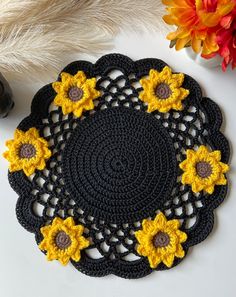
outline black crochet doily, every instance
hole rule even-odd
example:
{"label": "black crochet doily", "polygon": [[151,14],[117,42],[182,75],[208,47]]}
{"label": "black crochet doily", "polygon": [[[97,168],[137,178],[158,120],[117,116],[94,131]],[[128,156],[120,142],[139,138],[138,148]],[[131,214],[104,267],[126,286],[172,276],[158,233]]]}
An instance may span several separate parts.
{"label": "black crochet doily", "polygon": [[[212,196],[203,192],[193,193],[190,186],[181,184],[181,171],[177,165],[186,158],[186,149],[199,147],[202,143],[214,150],[220,150],[222,155],[221,161],[227,163],[229,158],[229,146],[226,139],[219,130],[222,122],[222,117],[219,108],[212,100],[202,97],[201,89],[194,79],[185,74],[183,87],[191,92],[183,104],[185,108],[181,111],[170,111],[166,113],[155,112],[147,114],[147,106],[138,98],[142,88],[138,80],[148,75],[150,69],[161,71],[166,64],[159,59],[144,59],[134,62],[128,57],[117,54],[111,54],[102,57],[94,64],[84,61],[76,61],[67,66],[63,71],[75,75],[80,69],[89,77],[97,77],[96,89],[101,91],[102,96],[95,101],[95,109],[84,113],[81,118],[76,118],[73,114],[63,115],[61,109],[53,104],[56,93],[50,84],[42,88],[35,96],[32,103],[31,114],[21,122],[18,128],[25,131],[32,127],[36,127],[40,131],[40,135],[46,139],[53,154],[43,171],[36,171],[35,175],[28,177],[21,171],[9,174],[9,182],[19,196],[16,211],[19,222],[29,231],[35,233],[37,242],[42,240],[40,228],[57,216],[64,218],[72,215],[76,223],[85,225],[87,237],[91,238],[92,245],[83,251],[80,262],[71,261],[75,268],[84,273],[93,276],[103,276],[111,273],[126,278],[140,278],[152,272],[147,259],[139,255],[136,250],[137,241],[133,233],[140,228],[141,220],[149,217],[154,218],[157,211],[161,210],[168,219],[180,219],[182,229],[189,238],[182,245],[186,253],[190,247],[204,240],[212,230],[214,219],[213,210],[224,200],[228,186],[217,186]],[[159,264],[156,270],[168,269],[164,264]],[[173,267],[182,260],[176,258]]]}

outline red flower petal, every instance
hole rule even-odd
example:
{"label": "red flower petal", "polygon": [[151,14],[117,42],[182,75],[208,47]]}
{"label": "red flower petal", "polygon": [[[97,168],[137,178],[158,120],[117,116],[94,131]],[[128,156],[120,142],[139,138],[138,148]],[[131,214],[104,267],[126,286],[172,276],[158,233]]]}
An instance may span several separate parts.
{"label": "red flower petal", "polygon": [[230,28],[233,18],[233,17],[232,15],[228,15],[224,17],[223,17],[220,22],[220,24],[223,28],[228,29]]}

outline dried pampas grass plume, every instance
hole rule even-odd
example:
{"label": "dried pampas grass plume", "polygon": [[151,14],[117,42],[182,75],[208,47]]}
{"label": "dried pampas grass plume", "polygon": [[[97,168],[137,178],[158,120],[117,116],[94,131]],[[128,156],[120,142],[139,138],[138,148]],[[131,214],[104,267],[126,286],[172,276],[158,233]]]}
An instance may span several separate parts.
{"label": "dried pampas grass plume", "polygon": [[66,54],[71,54],[77,52],[93,54],[99,54],[104,50],[111,47],[113,38],[121,29],[140,31],[146,28],[163,31],[166,27],[162,20],[162,16],[164,13],[164,8],[159,0],[87,0],[1,0],[0,6],[0,71],[8,77],[17,75],[19,77],[26,72],[35,78],[42,71],[47,69],[47,72],[57,71]]}
{"label": "dried pampas grass plume", "polygon": [[67,28],[65,29],[63,25],[55,27],[54,30],[45,31],[45,26],[38,25],[38,26],[25,29],[14,26],[7,28],[4,27],[0,29],[0,71],[8,78],[20,78],[24,79],[35,78],[40,79],[41,73],[43,71],[49,74],[56,72],[61,68],[62,61],[66,53],[70,53],[78,51],[83,52],[89,52],[93,54],[103,53],[101,52],[110,45],[106,36],[100,32],[97,34],[88,30],[78,31],[78,38],[74,36],[75,32],[75,28]]}

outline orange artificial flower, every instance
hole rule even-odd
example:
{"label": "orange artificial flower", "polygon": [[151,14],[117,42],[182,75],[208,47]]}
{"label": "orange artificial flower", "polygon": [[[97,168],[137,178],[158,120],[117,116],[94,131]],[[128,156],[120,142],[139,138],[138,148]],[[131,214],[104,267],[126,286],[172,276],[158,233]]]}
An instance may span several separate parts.
{"label": "orange artificial flower", "polygon": [[167,5],[167,10],[169,14],[162,17],[167,24],[177,26],[177,30],[168,34],[167,39],[174,41],[176,50],[180,50],[186,46],[191,46],[196,53],[202,52],[203,55],[208,55],[215,52],[219,49],[216,39],[216,32],[212,28],[220,23],[221,19],[226,15],[232,11],[235,5],[235,0],[162,0],[163,4]]}

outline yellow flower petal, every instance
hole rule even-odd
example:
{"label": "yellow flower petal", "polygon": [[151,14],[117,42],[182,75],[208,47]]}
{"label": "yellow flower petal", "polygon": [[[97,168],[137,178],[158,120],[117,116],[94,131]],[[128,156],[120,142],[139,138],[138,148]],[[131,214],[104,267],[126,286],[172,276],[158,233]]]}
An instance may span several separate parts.
{"label": "yellow flower petal", "polygon": [[195,53],[200,53],[202,44],[202,41],[200,39],[194,38],[193,38],[191,42],[192,47]]}
{"label": "yellow flower petal", "polygon": [[28,176],[32,175],[35,171],[36,167],[35,168],[32,164],[32,166],[26,166],[28,165],[24,166],[23,165],[23,170],[26,175],[27,176]]}
{"label": "yellow flower petal", "polygon": [[36,139],[40,137],[39,132],[36,128],[32,127],[34,128],[30,128],[27,132],[27,135],[32,137],[36,138]]}
{"label": "yellow flower petal", "polygon": [[45,250],[47,247],[47,243],[44,239],[39,245],[39,247],[41,250]]}
{"label": "yellow flower petal", "polygon": [[[151,112],[155,111],[155,106],[153,104],[149,104],[148,107],[147,112],[151,113]],[[161,107],[160,106],[160,111],[162,112],[166,112],[162,110],[164,109],[161,109]]]}
{"label": "yellow flower petal", "polygon": [[44,159],[42,159],[36,167],[38,170],[42,170],[45,169],[46,165],[46,164]]}
{"label": "yellow flower petal", "polygon": [[163,258],[163,262],[169,269],[173,264],[175,255],[174,254],[170,254],[164,257]]}
{"label": "yellow flower petal", "polygon": [[72,226],[72,229],[76,231],[76,233],[78,236],[82,235],[84,231],[84,227],[81,225],[76,225]]}
{"label": "yellow flower petal", "polygon": [[188,184],[192,182],[192,180],[193,180],[191,175],[190,175],[186,172],[182,175],[182,179],[181,179],[183,184]]}
{"label": "yellow flower petal", "polygon": [[144,219],[142,223],[142,227],[145,232],[147,232],[151,233],[153,230],[155,226],[155,225],[152,220]]}
{"label": "yellow flower petal", "polygon": [[188,162],[189,161],[185,160],[179,164],[179,166],[182,170],[186,170],[188,167]]}
{"label": "yellow flower petal", "polygon": [[180,93],[179,96],[181,99],[182,100],[186,98],[189,94],[190,93],[189,90],[182,88],[179,89]]}
{"label": "yellow flower petal", "polygon": [[77,239],[78,241],[78,245],[80,250],[88,247],[90,244],[89,240],[81,236]]}
{"label": "yellow flower petal", "polygon": [[[148,79],[144,79],[144,78],[140,80],[140,84],[144,87],[143,88],[147,89],[149,86],[149,80]],[[145,93],[143,92],[141,92],[140,95]]]}
{"label": "yellow flower petal", "polygon": [[[177,230],[180,226],[180,224],[179,220],[174,219],[174,220],[167,221],[166,225],[172,229],[173,230]],[[176,234],[180,234],[180,235],[182,234],[178,233]],[[178,232],[180,232],[179,230]]]}
{"label": "yellow flower petal", "polygon": [[71,105],[72,106],[63,105],[62,107],[62,111],[64,115],[66,115],[72,112],[73,110],[73,106]]}
{"label": "yellow flower petal", "polygon": [[65,254],[65,255],[59,258],[58,259],[63,266],[67,265],[70,259],[70,256]]}
{"label": "yellow flower petal", "polygon": [[203,8],[203,1],[201,0],[195,0],[195,4],[197,9],[200,10]]}
{"label": "yellow flower petal", "polygon": [[79,262],[81,258],[81,254],[80,250],[77,250],[74,255],[71,256],[72,260],[76,261],[74,262]]}
{"label": "yellow flower petal", "polygon": [[3,153],[3,157],[9,161],[10,153],[11,152],[7,151]]}
{"label": "yellow flower petal", "polygon": [[216,185],[226,185],[227,184],[227,180],[223,174],[222,174],[218,180],[216,181]]}
{"label": "yellow flower petal", "polygon": [[202,13],[200,16],[201,20],[204,25],[208,27],[212,27],[216,26],[219,22],[221,17],[218,13],[214,12],[210,13]]}
{"label": "yellow flower petal", "polygon": [[161,211],[155,218],[154,221],[155,225],[159,224],[157,225],[161,228],[165,228],[164,227],[166,224],[167,220],[165,216]]}
{"label": "yellow flower petal", "polygon": [[[144,78],[140,80],[140,84],[142,85],[143,91],[140,92],[139,97],[143,102],[148,103],[147,111],[150,112],[157,110],[162,113],[167,112],[172,109],[178,110],[182,110],[183,108],[181,101],[185,99],[189,95],[189,90],[185,90],[184,88],[180,88],[184,80],[184,74],[172,74],[172,70],[166,65],[160,73],[156,69],[151,69],[149,73],[149,79],[144,79]],[[156,92],[157,87],[162,84],[169,86],[170,96],[168,93],[167,97],[162,98],[157,96],[159,96]]]}
{"label": "yellow flower petal", "polygon": [[64,99],[61,95],[57,95],[54,99],[54,104],[60,106],[62,103]]}
{"label": "yellow flower petal", "polygon": [[178,51],[182,49],[187,45],[185,44],[188,44],[191,39],[190,35],[189,37],[188,35],[187,37],[179,39],[177,39],[175,49]]}
{"label": "yellow flower petal", "polygon": [[[179,230],[180,224],[179,220],[167,220],[163,213],[156,214],[155,220],[149,220],[145,219],[142,223],[142,229],[135,232],[135,236],[139,244],[137,247],[138,254],[142,256],[147,257],[151,268],[156,268],[162,261],[167,267],[171,267],[173,263],[175,257],[184,257],[184,251],[182,248],[181,243],[187,240],[187,234]],[[163,236],[163,232],[169,237],[169,241],[166,246],[158,246],[158,236]]]}
{"label": "yellow flower petal", "polygon": [[[75,80],[81,82],[79,83],[84,84],[86,81],[86,76],[84,72],[82,71],[78,71],[77,74],[74,75]],[[95,81],[96,83],[96,78]],[[87,81],[89,81],[88,79]]]}
{"label": "yellow flower petal", "polygon": [[183,106],[179,101],[176,105],[175,102],[172,106],[173,109],[176,110],[180,111],[183,110]]}
{"label": "yellow flower petal", "polygon": [[14,138],[17,139],[18,138],[22,138],[23,137],[25,133],[22,131],[18,129],[16,129],[14,134]]}
{"label": "yellow flower petal", "polygon": [[91,90],[95,89],[96,83],[96,78],[90,78],[92,79],[87,79],[87,84],[88,86]]}
{"label": "yellow flower petal", "polygon": [[11,146],[16,142],[14,140],[8,140],[6,141],[6,145],[10,150]]}
{"label": "yellow flower petal", "polygon": [[153,69],[152,68],[149,72],[149,80],[145,80],[148,81],[150,83],[152,82],[150,81],[157,80],[158,80],[159,76],[159,72],[157,70]]}
{"label": "yellow flower petal", "polygon": [[176,20],[175,18],[174,18],[170,15],[165,15],[162,17],[165,22],[166,23],[170,25],[174,25]]}
{"label": "yellow flower petal", "polygon": [[160,257],[158,257],[155,255],[150,255],[152,256],[148,257],[149,263],[151,268],[155,269],[162,261]]}
{"label": "yellow flower petal", "polygon": [[[51,151],[48,149],[48,145],[47,141],[40,137],[39,132],[36,128],[32,127],[28,131],[24,132],[17,129],[14,134],[14,139],[7,141],[6,144],[10,150],[3,153],[4,158],[6,158],[9,162],[9,169],[11,173],[16,171],[23,170],[26,175],[28,176],[32,175],[35,171],[37,169],[41,170],[45,168],[45,161],[47,161],[51,155]],[[35,151],[32,156],[28,157],[22,157],[19,153],[19,149],[25,145],[31,145],[34,147]]]}
{"label": "yellow flower petal", "polygon": [[[85,73],[82,71],[78,71],[74,76],[70,74],[65,72],[61,74],[62,82],[56,82],[52,84],[54,88],[58,94],[54,99],[54,104],[62,108],[62,113],[65,115],[73,112],[74,115],[80,118],[84,110],[90,110],[94,109],[93,101],[100,96],[100,92],[95,89],[96,85],[96,78],[87,79]],[[83,91],[82,96],[77,101],[71,100],[68,93],[71,87],[77,87]]]}
{"label": "yellow flower petal", "polygon": [[193,181],[192,184],[192,191],[195,193],[197,193],[201,191],[202,189],[203,191],[204,185],[200,183],[198,183]]}
{"label": "yellow flower petal", "polygon": [[171,67],[165,66],[161,72],[160,71],[160,76],[161,76],[165,79],[171,77],[172,76],[172,72],[170,68]]}
{"label": "yellow flower petal", "polygon": [[142,245],[139,245],[137,248],[137,252],[142,256],[148,256],[149,254],[150,248],[147,248],[146,250],[146,246]]}
{"label": "yellow flower petal", "polygon": [[71,80],[73,77],[71,74],[64,72],[61,73],[62,86],[63,84],[64,83]]}
{"label": "yellow flower petal", "polygon": [[174,40],[178,38],[184,38],[189,36],[190,35],[188,30],[187,30],[183,28],[179,28],[174,32],[169,33],[166,37],[168,40]]}
{"label": "yellow flower petal", "polygon": [[227,173],[225,172],[229,171],[230,168],[229,165],[228,165],[224,163],[220,162],[219,164],[220,164],[222,171],[222,173]]}
{"label": "yellow flower petal", "polygon": [[187,239],[187,234],[186,233],[179,230],[178,231],[177,229],[176,234],[178,237],[179,243],[182,243],[186,241]]}
{"label": "yellow flower petal", "polygon": [[45,226],[40,228],[40,232],[42,233],[44,237],[48,236],[49,232],[50,232],[51,226]]}
{"label": "yellow flower petal", "polygon": [[219,14],[222,16],[224,16],[231,12],[235,7],[235,3],[234,1],[230,1],[230,2],[226,4],[223,2],[221,6],[220,8],[219,6]]}
{"label": "yellow flower petal", "polygon": [[172,79],[175,83],[176,85],[174,86],[178,88],[183,84],[184,80],[184,74],[180,73],[176,74],[172,74]]}
{"label": "yellow flower petal", "polygon": [[220,161],[221,159],[221,152],[218,150],[211,152],[210,155],[215,158],[216,161]]}
{"label": "yellow flower petal", "polygon": [[[201,145],[197,151],[191,150],[187,150],[187,157],[184,161],[179,164],[179,166],[184,172],[181,180],[183,184],[187,184],[191,185],[193,193],[196,193],[205,190],[207,193],[212,194],[214,190],[214,185],[224,185],[228,182],[223,174],[228,171],[229,167],[227,164],[220,162],[221,155],[220,151],[215,151],[211,152],[205,145]],[[210,167],[212,172],[209,173],[209,175],[205,176],[198,175],[196,164],[204,162],[202,163],[208,163]]]}
{"label": "yellow flower petal", "polygon": [[[65,225],[70,228],[76,225],[75,224],[75,223],[72,217],[68,217],[68,218],[64,220],[64,225]],[[82,226],[78,226],[80,228],[84,228]]]}
{"label": "yellow flower petal", "polygon": [[44,151],[44,155],[45,159],[49,159],[51,157],[52,153],[48,148],[44,148],[43,151]]}
{"label": "yellow flower petal", "polygon": [[55,226],[60,226],[65,225],[63,223],[63,219],[62,219],[59,217],[55,217],[53,220],[52,224],[53,228]]}
{"label": "yellow flower petal", "polygon": [[202,154],[205,155],[209,153],[209,151],[207,147],[203,145],[201,145],[198,150],[198,155]]}
{"label": "yellow flower petal", "polygon": [[[89,240],[82,236],[84,228],[82,225],[76,225],[72,217],[68,217],[68,218],[64,220],[58,217],[56,217],[50,225],[42,227],[40,230],[44,238],[39,245],[39,248],[46,251],[47,259],[51,261],[52,260],[59,260],[60,264],[66,265],[71,259],[75,261],[79,261],[81,257],[80,251],[85,248],[89,246],[90,243]],[[57,241],[55,239],[58,233],[63,232],[66,234],[60,234],[60,236],[68,236],[70,239],[69,245],[64,248],[59,245],[57,245]]]}
{"label": "yellow flower petal", "polygon": [[94,109],[94,105],[92,101],[88,102],[88,103],[84,105],[84,109],[86,110],[90,110]]}
{"label": "yellow flower petal", "polygon": [[54,253],[48,252],[46,258],[47,256],[47,260],[49,261],[56,260],[56,255]]}
{"label": "yellow flower petal", "polygon": [[9,171],[11,172],[15,172],[21,170],[22,168],[21,164],[17,163],[10,163],[9,166]]}
{"label": "yellow flower petal", "polygon": [[59,93],[61,89],[61,82],[55,82],[53,83],[52,84],[52,88],[57,92],[55,93]]}
{"label": "yellow flower petal", "polygon": [[175,256],[179,258],[183,258],[185,256],[185,252],[180,244],[179,244],[176,250],[175,255]]}
{"label": "yellow flower petal", "polygon": [[[186,151],[187,159],[188,159],[191,160],[189,159],[195,158],[195,154],[193,150],[189,149]],[[187,160],[185,161],[188,162]]]}
{"label": "yellow flower petal", "polygon": [[140,231],[136,231],[135,234],[136,239],[139,241],[140,244],[141,242],[144,237],[144,231],[138,230]]}
{"label": "yellow flower petal", "polygon": [[78,107],[75,111],[74,109],[74,112],[73,112],[76,117],[81,117],[83,110],[83,109],[81,106],[79,109]]}
{"label": "yellow flower petal", "polygon": [[[212,185],[205,187],[205,190],[208,194],[212,194],[214,191],[214,186]],[[199,192],[198,190],[197,192]]]}

